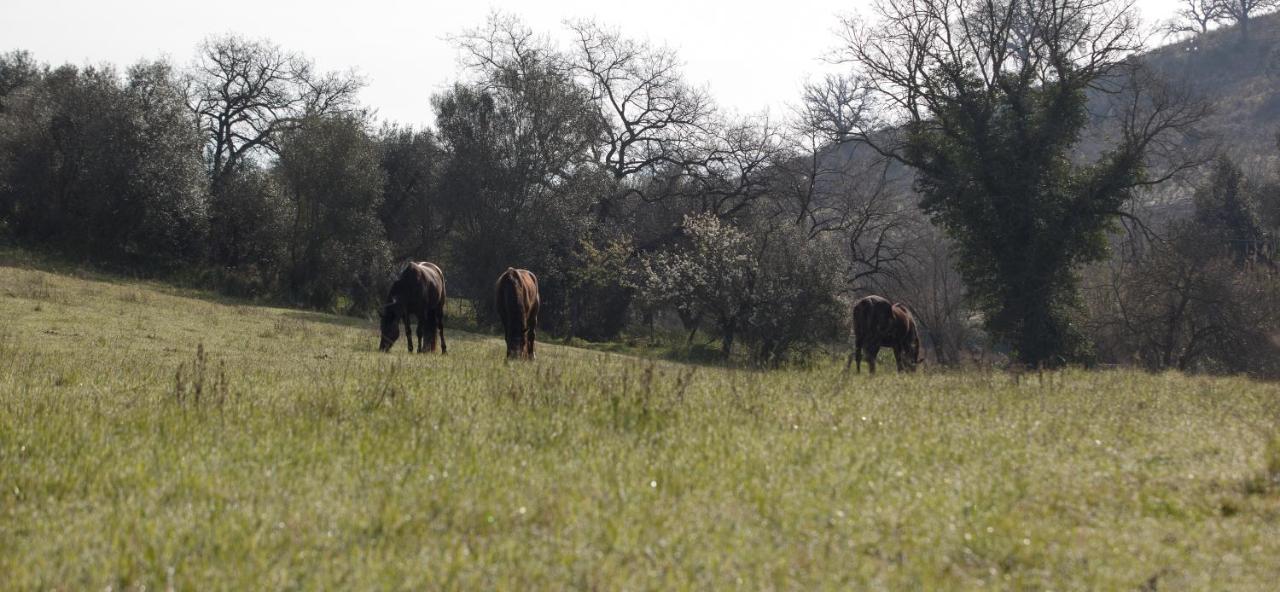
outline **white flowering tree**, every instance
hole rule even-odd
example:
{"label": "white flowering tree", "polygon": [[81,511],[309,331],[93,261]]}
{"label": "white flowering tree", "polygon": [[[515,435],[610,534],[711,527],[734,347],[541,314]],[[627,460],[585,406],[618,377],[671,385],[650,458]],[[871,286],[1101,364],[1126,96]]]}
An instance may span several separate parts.
{"label": "white flowering tree", "polygon": [[687,242],[681,247],[642,257],[637,289],[651,307],[671,306],[686,317],[710,321],[721,334],[721,353],[728,358],[737,340],[746,339],[752,346],[752,356],[758,364],[777,364],[790,352],[810,349],[822,340],[839,338],[843,308],[838,298],[842,277],[842,264],[836,246],[808,236],[800,226],[790,225],[752,227],[749,233],[710,214],[686,216],[681,227]]}
{"label": "white flowering tree", "polygon": [[751,241],[743,232],[711,215],[685,216],[682,227],[687,243],[684,247],[642,257],[638,284],[641,292],[651,306],[671,306],[686,316],[710,320],[720,332],[722,339],[722,352],[726,357],[731,353],[735,337],[743,327],[753,307],[753,294],[758,272],[751,250]]}

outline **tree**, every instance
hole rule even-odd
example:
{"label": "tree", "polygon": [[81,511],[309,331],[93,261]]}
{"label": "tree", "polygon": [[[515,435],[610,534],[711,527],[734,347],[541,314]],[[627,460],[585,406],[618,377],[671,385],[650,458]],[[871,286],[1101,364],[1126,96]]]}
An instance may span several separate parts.
{"label": "tree", "polygon": [[746,234],[712,215],[703,214],[686,217],[682,227],[688,243],[683,247],[643,256],[637,284],[652,306],[669,305],[689,316],[705,318],[713,323],[721,334],[721,355],[727,358],[731,355],[735,339],[745,327],[754,305],[754,290],[759,271],[753,259],[750,240]]}
{"label": "tree", "polygon": [[1179,35],[1185,33],[1193,35],[1202,35],[1208,32],[1211,26],[1220,21],[1224,15],[1222,0],[1182,0],[1179,7],[1174,16],[1161,27],[1166,35]]}
{"label": "tree", "polygon": [[1279,371],[1280,350],[1270,337],[1280,330],[1280,311],[1273,305],[1280,296],[1280,281],[1264,267],[1241,267],[1222,250],[1205,247],[1215,241],[1217,233],[1192,220],[1172,223],[1164,235],[1147,246],[1138,257],[1115,261],[1099,287],[1101,292],[1092,307],[1096,336],[1112,361],[1138,363],[1150,369],[1239,373],[1273,376]]}
{"label": "tree", "polygon": [[795,354],[804,355],[818,345],[840,338],[846,309],[838,297],[843,283],[841,258],[834,242],[810,237],[804,229],[789,222],[775,225],[764,219],[753,219],[749,228],[739,228],[711,214],[687,215],[682,226],[683,242],[657,252],[643,254],[633,281],[649,307],[673,307],[684,316],[709,321],[720,334],[722,358],[730,358],[736,344],[744,341],[751,346],[753,360],[760,365],[777,365]]}
{"label": "tree", "polygon": [[763,366],[776,366],[786,361],[805,359],[820,346],[838,342],[848,334],[848,306],[839,298],[845,287],[844,264],[839,241],[831,235],[812,236],[802,227],[791,224],[774,225],[758,220],[750,232],[754,240],[752,252],[759,272],[751,299],[753,305],[743,334],[752,342],[754,363]]}
{"label": "tree", "polygon": [[[574,50],[567,59],[572,71],[591,92],[591,98],[603,123],[603,140],[597,148],[600,162],[618,186],[612,194],[604,198],[610,200],[636,195],[652,201],[664,196],[644,192],[645,185],[625,184],[626,180],[638,175],[652,174],[664,167],[682,167],[701,162],[697,139],[707,131],[713,111],[711,102],[704,92],[689,85],[683,78],[674,50],[622,37],[618,30],[605,27],[593,21],[575,21],[567,24],[575,37]],[[604,203],[602,213],[607,212],[609,203]]]}
{"label": "tree", "polygon": [[205,214],[198,152],[199,140],[182,105],[180,89],[170,67],[164,63],[142,63],[130,69],[124,81],[110,68],[64,66],[40,75],[10,96],[0,117],[0,212],[18,239],[54,246],[73,254],[120,263],[165,265],[188,259],[200,242]]}
{"label": "tree", "polygon": [[1225,156],[1219,156],[1214,162],[1209,176],[1205,183],[1197,189],[1193,197],[1195,208],[1194,221],[1199,227],[1199,234],[1210,244],[1202,244],[1201,248],[1231,255],[1232,259],[1240,264],[1258,257],[1266,257],[1265,237],[1253,199],[1253,188],[1248,185],[1241,169]]}
{"label": "tree", "polygon": [[630,303],[633,296],[633,288],[624,284],[628,266],[634,250],[630,243],[622,239],[603,241],[604,246],[599,247],[589,237],[583,237],[572,252],[566,271],[566,295],[569,299],[568,306],[566,337],[578,337],[594,340],[606,340],[617,336],[624,328]]}
{"label": "tree", "polygon": [[432,132],[387,124],[378,134],[377,142],[381,166],[386,178],[380,217],[393,250],[393,259],[398,260],[431,258],[442,249],[446,225],[438,187],[441,168],[446,156]]}
{"label": "tree", "polygon": [[[1185,163],[1157,172],[1148,169],[1151,153],[1170,146],[1174,137],[1203,117],[1204,107],[1132,70],[1126,58],[1140,47],[1129,4],[1089,0],[887,0],[878,5],[881,22],[869,27],[847,20],[843,54],[865,77],[881,117],[862,124],[852,137],[914,170],[922,207],[954,240],[958,267],[991,335],[1010,344],[1020,362],[1031,365],[1054,364],[1086,357],[1086,345],[1071,317],[1078,304],[1077,267],[1104,256],[1105,233],[1137,189],[1162,181]],[[1086,92],[1104,87],[1123,101],[1117,118],[1118,138],[1090,163],[1068,158],[1087,121]]]}
{"label": "tree", "polygon": [[964,284],[957,271],[951,246],[940,230],[926,223],[917,225],[919,229],[902,248],[909,251],[911,263],[899,273],[881,278],[875,278],[871,284],[881,293],[902,295],[891,299],[907,303],[920,327],[927,351],[942,365],[956,365],[962,362],[962,354],[982,339],[972,320],[972,310],[966,304]]}
{"label": "tree", "polygon": [[4,112],[5,98],[13,92],[38,80],[41,74],[39,66],[29,52],[21,50],[15,50],[0,55],[0,113]]}
{"label": "tree", "polygon": [[211,231],[222,243],[212,253],[234,257],[217,261],[234,267],[251,263],[240,258],[239,254],[253,249],[235,244],[234,239],[242,233],[233,220],[224,216],[253,201],[226,194],[226,190],[236,176],[254,168],[253,156],[257,154],[276,154],[283,134],[297,129],[307,121],[317,121],[324,116],[351,112],[355,107],[355,95],[364,83],[354,74],[318,73],[310,60],[299,54],[285,51],[272,43],[229,35],[205,40],[186,77],[186,101],[206,142],[204,150],[211,195]]}
{"label": "tree", "polygon": [[1254,17],[1274,9],[1280,5],[1280,0],[1215,0],[1221,18],[1229,18],[1239,28],[1242,42],[1247,42],[1249,38],[1249,26]]}
{"label": "tree", "polygon": [[871,110],[871,94],[864,79],[856,76],[831,75],[819,82],[806,85],[797,120],[792,126],[790,150],[796,155],[780,161],[776,167],[783,177],[784,191],[794,206],[795,223],[807,226],[811,235],[835,232],[847,246],[847,282],[857,290],[879,279],[898,281],[914,262],[909,247],[920,217],[910,205],[906,189],[901,182],[901,166],[852,139],[857,129],[866,124]]}
{"label": "tree", "polygon": [[278,170],[289,207],[287,287],[292,299],[311,306],[332,309],[343,299],[349,299],[348,311],[368,310],[378,302],[384,277],[390,266],[389,250],[378,215],[385,179],[379,162],[377,148],[362,119],[347,115],[333,115],[312,120],[284,134],[280,141]]}
{"label": "tree", "polygon": [[[434,99],[441,142],[449,152],[440,183],[453,243],[451,258],[460,272],[462,290],[484,304],[492,298],[492,279],[508,265],[527,267],[538,273],[543,306],[540,324],[552,330],[562,329],[569,312],[568,273],[575,248],[583,237],[589,237],[591,208],[606,191],[604,176],[594,157],[593,148],[600,143],[602,124],[589,90],[576,82],[571,67],[561,53],[514,18],[494,14],[483,28],[469,31],[454,39],[466,57],[471,80]],[[482,305],[478,309],[487,313],[492,307]]]}
{"label": "tree", "polygon": [[209,202],[209,221],[217,221],[217,230],[208,233],[205,247],[208,259],[221,265],[211,266],[212,282],[222,291],[242,297],[275,297],[282,294],[280,272],[287,260],[289,234],[290,206],[273,171],[254,161],[243,161],[227,175],[218,198]]}
{"label": "tree", "polygon": [[1192,215],[1170,222],[1161,233],[1143,233],[1122,237],[1128,247],[1119,250],[1094,282],[1090,303],[1093,336],[1108,359],[1119,362],[1133,361],[1152,369],[1174,368],[1185,371],[1240,372],[1271,377],[1280,371],[1280,344],[1272,340],[1280,329],[1280,311],[1274,304],[1280,296],[1280,285],[1259,224],[1259,202],[1253,199],[1255,185],[1226,157],[1218,157],[1194,192]]}
{"label": "tree", "polygon": [[207,230],[207,203],[199,153],[202,138],[193,130],[191,116],[184,107],[183,90],[179,77],[168,62],[144,62],[131,67],[127,73],[125,93],[133,109],[131,124],[136,137],[130,153],[130,188],[139,195],[140,209],[133,212],[138,225],[136,232],[130,239],[139,255],[159,256],[170,261],[195,261],[200,257]]}

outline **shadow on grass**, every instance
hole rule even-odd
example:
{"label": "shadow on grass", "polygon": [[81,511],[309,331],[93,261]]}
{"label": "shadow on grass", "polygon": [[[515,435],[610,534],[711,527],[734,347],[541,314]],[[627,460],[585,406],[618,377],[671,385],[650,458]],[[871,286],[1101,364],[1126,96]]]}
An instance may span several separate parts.
{"label": "shadow on grass", "polygon": [[[261,298],[227,295],[193,281],[190,274],[172,270],[145,275],[87,261],[78,261],[54,254],[28,250],[0,243],[0,266],[29,271],[41,272],[88,281],[101,282],[122,287],[143,288],[167,295],[227,306],[246,306],[285,309],[279,314],[284,318],[311,323],[321,323],[338,327],[376,330],[377,322],[374,316],[351,316],[298,308],[291,303],[275,298]],[[470,301],[450,298],[446,321],[446,336],[463,340],[479,339],[496,335],[495,331],[474,321]]]}
{"label": "shadow on grass", "polygon": [[107,283],[118,286],[143,287],[168,295],[231,306],[239,305],[289,307],[287,303],[273,299],[231,296],[197,284],[179,270],[166,270],[145,274],[111,265],[82,260],[77,261],[60,255],[27,250],[10,245],[0,245],[0,266],[47,273],[83,280]]}
{"label": "shadow on grass", "polygon": [[[298,308],[280,299],[230,296],[193,281],[192,270],[169,270],[143,275],[114,267],[37,251],[32,251],[0,243],[0,266],[47,273],[131,288],[143,288],[167,295],[227,306],[246,306],[285,309],[279,313],[282,318],[310,323],[320,323],[343,328],[377,330],[377,317],[348,316]],[[716,341],[690,343],[684,334],[658,335],[642,337],[624,336],[617,341],[593,342],[577,339],[565,340],[562,336],[540,331],[539,341],[548,344],[628,356],[709,367],[740,370],[760,370],[745,355],[723,358]],[[501,337],[500,328],[479,321],[473,302],[467,299],[452,297],[446,301],[445,338],[469,341]]]}
{"label": "shadow on grass", "polygon": [[760,370],[745,357],[737,355],[725,359],[716,343],[695,341],[690,344],[684,336],[670,336],[660,335],[647,337],[630,337],[624,336],[617,341],[595,342],[578,339],[565,340],[561,338],[550,338],[551,343],[588,350],[642,358],[653,359],[712,368],[739,370]]}

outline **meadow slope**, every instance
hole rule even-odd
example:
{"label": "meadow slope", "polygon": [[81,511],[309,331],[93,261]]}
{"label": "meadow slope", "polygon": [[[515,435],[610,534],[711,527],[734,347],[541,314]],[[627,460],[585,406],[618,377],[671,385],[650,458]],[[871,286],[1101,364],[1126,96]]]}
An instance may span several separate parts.
{"label": "meadow slope", "polygon": [[378,354],[372,323],[299,311],[240,305],[147,284],[54,274],[19,266],[0,266],[0,571],[5,589],[551,588],[654,589],[760,588],[1273,589],[1280,576],[1280,387],[1246,380],[1078,371],[1016,377],[995,373],[847,376],[835,365],[765,373],[681,365],[547,345],[536,363],[504,365],[498,339],[449,330],[450,355]]}

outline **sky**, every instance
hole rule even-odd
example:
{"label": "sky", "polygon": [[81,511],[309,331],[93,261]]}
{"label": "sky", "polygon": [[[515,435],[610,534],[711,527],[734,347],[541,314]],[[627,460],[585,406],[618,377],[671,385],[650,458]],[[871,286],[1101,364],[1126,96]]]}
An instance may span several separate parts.
{"label": "sky", "polygon": [[[686,79],[707,89],[720,107],[748,115],[765,111],[781,116],[794,103],[805,80],[831,69],[820,57],[835,46],[838,16],[868,12],[869,0],[793,0],[764,2],[711,0],[646,0],[642,2],[612,2],[573,0],[488,1],[484,0],[351,1],[235,0],[196,3],[179,0],[6,0],[0,21],[0,51],[25,48],[40,62],[78,65],[112,63],[122,67],[144,59],[166,58],[182,67],[192,61],[198,44],[208,36],[234,32],[251,38],[268,38],[285,49],[311,57],[320,70],[356,70],[369,82],[360,97],[383,120],[421,126],[432,122],[429,98],[461,77],[457,51],[446,37],[483,24],[490,11],[501,11],[519,16],[534,29],[567,41],[562,23],[566,19],[590,18],[620,28],[624,35],[675,48],[685,64]],[[1145,22],[1168,18],[1176,5],[1176,0],[1135,0]]]}

